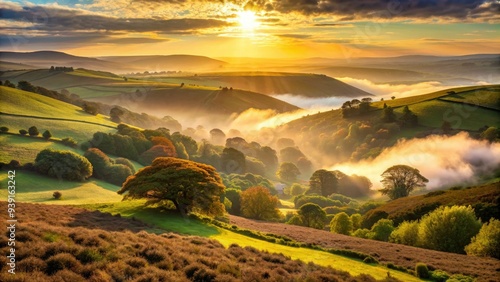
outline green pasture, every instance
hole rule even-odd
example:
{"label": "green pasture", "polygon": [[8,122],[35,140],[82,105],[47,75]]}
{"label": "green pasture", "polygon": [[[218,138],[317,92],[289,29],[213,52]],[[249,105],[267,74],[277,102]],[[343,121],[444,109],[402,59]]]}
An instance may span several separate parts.
{"label": "green pasture", "polygon": [[[115,192],[120,188],[119,187],[100,180],[94,179],[84,182],[74,182],[43,176],[33,172],[29,172],[21,170],[16,170],[15,184],[16,188],[16,201],[21,202],[26,202],[65,205],[77,205],[98,203],[119,202],[123,198]],[[0,199],[7,199],[7,185],[8,180],[7,173],[0,174]],[[62,192],[62,198],[59,200],[55,200],[52,195],[56,191]]]}
{"label": "green pasture", "polygon": [[469,91],[459,92],[455,94],[448,95],[441,98],[443,100],[462,103],[477,105],[494,109],[500,110],[500,87],[493,87],[486,89],[478,89]]}
{"label": "green pasture", "polygon": [[12,116],[0,115],[0,124],[9,128],[9,132],[18,133],[20,129],[28,130],[29,127],[36,126],[41,134],[46,130],[49,130],[54,138],[62,139],[68,137],[73,137],[78,143],[86,141],[92,138],[93,134],[98,131],[109,133],[116,133],[116,129],[105,126],[101,126],[93,124],[88,124],[83,122],[71,121],[51,120]]}

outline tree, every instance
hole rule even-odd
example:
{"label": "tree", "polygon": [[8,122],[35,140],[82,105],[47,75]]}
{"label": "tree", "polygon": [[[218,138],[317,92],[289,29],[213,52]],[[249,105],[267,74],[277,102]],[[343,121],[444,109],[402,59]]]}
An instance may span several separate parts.
{"label": "tree", "polygon": [[115,164],[119,164],[124,165],[130,168],[132,174],[135,174],[135,168],[132,162],[126,158],[123,158],[119,157],[121,158],[116,158],[114,161]]}
{"label": "tree", "polygon": [[327,218],[326,213],[321,207],[317,205],[312,203],[302,205],[299,209],[298,214],[300,218],[303,226],[309,227],[317,229],[323,229],[325,222]]}
{"label": "tree", "polygon": [[175,152],[175,148],[172,143],[171,146],[160,145],[156,145],[152,147],[147,151],[143,153],[139,156],[139,162],[144,165],[150,165],[156,158],[161,157],[177,157],[176,150]]}
{"label": "tree", "polygon": [[292,196],[297,196],[305,192],[305,190],[303,186],[297,183],[293,183],[289,190],[289,195]]}
{"label": "tree", "polygon": [[110,159],[107,155],[97,148],[90,148],[84,153],[84,157],[88,159],[88,161],[92,164],[93,168],[93,176],[100,179],[104,179],[107,172],[107,170],[112,164],[111,160]]}
{"label": "tree", "polygon": [[220,200],[225,188],[219,175],[212,166],[207,165],[187,160],[168,157],[166,158],[158,158],[153,161],[152,165],[144,168],[133,176],[129,177],[117,194],[126,194],[123,199],[135,199],[144,198],[148,199],[148,203],[161,203],[167,200],[172,202],[180,213],[186,214],[194,211],[213,216],[223,214],[224,207]]}
{"label": "tree", "polygon": [[241,213],[241,198],[240,191],[236,189],[230,188],[225,190],[225,197],[229,200],[230,200],[232,204],[230,209],[227,211],[231,214],[236,215],[240,215]]}
{"label": "tree", "polygon": [[384,187],[383,189],[379,190],[382,194],[387,195],[392,200],[407,196],[417,187],[425,187],[425,183],[429,182],[425,177],[421,175],[418,169],[405,165],[396,165],[389,168],[382,174],[383,180],[381,181]]}
{"label": "tree", "polygon": [[222,171],[229,174],[234,173],[242,174],[246,172],[246,162],[244,154],[238,150],[230,147],[225,147],[221,155],[221,161]]}
{"label": "tree", "polygon": [[403,115],[400,119],[401,128],[402,127],[414,127],[418,125],[418,117],[407,107],[409,106],[405,106],[403,110]]}
{"label": "tree", "polygon": [[297,161],[301,158],[305,158],[305,156],[300,150],[298,147],[287,147],[285,148],[280,150],[280,158],[282,162],[286,162],[297,163]]}
{"label": "tree", "polygon": [[260,220],[274,220],[280,218],[280,212],[278,208],[279,204],[279,200],[276,196],[272,196],[268,189],[262,186],[255,186],[241,192],[241,212],[244,217]]}
{"label": "tree", "polygon": [[331,232],[340,234],[349,235],[353,230],[353,223],[349,216],[345,212],[341,212],[341,213],[336,214],[330,223],[330,230]]}
{"label": "tree", "polygon": [[210,134],[212,143],[218,145],[222,145],[225,143],[226,139],[226,135],[221,129],[215,128],[209,131]]}
{"label": "tree", "polygon": [[124,183],[129,176],[133,175],[132,171],[128,166],[120,164],[114,164],[110,166],[107,169],[105,176],[105,180],[110,183],[115,185],[120,186]]}
{"label": "tree", "polygon": [[498,136],[499,131],[498,130],[496,127],[489,127],[480,134],[481,138],[490,141],[488,142],[493,142]]}
{"label": "tree", "polygon": [[26,129],[23,129],[19,130],[20,135],[24,135],[23,136],[29,133],[27,132],[29,131],[24,130]]}
{"label": "tree", "polygon": [[52,135],[49,130],[46,130],[42,135],[45,139],[49,140],[52,136]]}
{"label": "tree", "polygon": [[357,230],[357,229],[361,228],[362,219],[362,215],[358,213],[350,215],[350,218],[352,222],[353,230]]}
{"label": "tree", "polygon": [[90,102],[86,102],[82,105],[82,109],[86,112],[93,115],[97,115],[99,112],[100,108],[98,104],[96,103]]}
{"label": "tree", "polygon": [[394,112],[392,107],[388,106],[383,109],[382,121],[388,123],[396,121],[396,116]]}
{"label": "tree", "polygon": [[0,128],[0,132],[5,133],[9,131],[9,128],[7,127],[3,126],[1,127]]}
{"label": "tree", "polygon": [[387,242],[389,239],[389,237],[394,230],[394,228],[393,221],[388,219],[381,219],[373,225],[371,230],[372,234],[372,239],[378,240]]}
{"label": "tree", "polygon": [[281,164],[276,174],[283,181],[294,182],[300,174],[300,173],[299,169],[292,163],[286,162]]}
{"label": "tree", "polygon": [[447,207],[441,206],[441,207],[426,215],[421,219],[419,227],[419,245],[425,248],[441,251],[459,253],[463,254],[465,246],[471,242],[472,237],[478,234],[481,227],[481,223],[476,217],[473,209],[469,206],[457,206]]}
{"label": "tree", "polygon": [[326,197],[332,194],[337,192],[338,188],[338,179],[332,171],[328,171],[323,169],[321,169],[314,172],[309,181],[309,190],[306,192],[309,194],[314,193],[322,195]]}
{"label": "tree", "polygon": [[419,225],[418,221],[404,221],[392,232],[389,238],[390,242],[401,244],[412,246],[417,246],[418,242]]}
{"label": "tree", "polygon": [[34,86],[30,83],[26,81],[19,81],[18,84],[17,88],[21,90],[27,91],[28,92],[32,92],[36,93],[36,87]]}
{"label": "tree", "polygon": [[31,136],[38,136],[40,134],[36,126],[33,126],[28,129],[28,134]]}
{"label": "tree", "polygon": [[471,243],[465,247],[465,251],[468,255],[481,256],[486,256],[493,257],[500,260],[500,220],[491,218],[489,222],[484,224],[477,235],[473,237]]}
{"label": "tree", "polygon": [[110,111],[110,117],[113,122],[119,123],[121,122],[121,118],[124,114],[124,111],[118,107],[113,107]]}
{"label": "tree", "polygon": [[58,151],[50,149],[44,149],[36,156],[34,167],[37,172],[50,176],[72,181],[83,181],[92,175],[93,168],[90,162],[85,158],[77,154],[70,151]]}

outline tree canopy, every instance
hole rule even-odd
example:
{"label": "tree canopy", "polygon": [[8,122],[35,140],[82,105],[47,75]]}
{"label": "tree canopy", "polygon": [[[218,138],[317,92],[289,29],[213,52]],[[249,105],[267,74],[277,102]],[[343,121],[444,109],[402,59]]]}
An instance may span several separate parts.
{"label": "tree canopy", "polygon": [[72,181],[83,181],[92,175],[93,168],[90,162],[85,158],[71,151],[58,151],[50,149],[44,149],[36,156],[34,167],[37,172],[50,176]]}
{"label": "tree canopy", "polygon": [[175,206],[177,210],[184,214],[192,212],[199,212],[204,214],[213,216],[222,214],[224,211],[224,207],[220,200],[225,188],[219,175],[213,167],[208,165],[181,159],[168,157],[155,159],[152,164],[139,171],[136,175],[129,177],[117,194],[126,194],[123,199],[132,199],[147,198],[149,203],[158,203],[167,200],[171,201]]}
{"label": "tree canopy", "polygon": [[338,180],[334,172],[321,169],[314,172],[309,181],[309,189],[307,192],[308,194],[313,193],[319,194],[325,197],[337,192],[338,188]]}
{"label": "tree canopy", "polygon": [[384,188],[378,191],[385,195],[388,195],[390,199],[394,200],[399,198],[408,196],[410,192],[414,190],[414,188],[419,187],[425,187],[425,183],[429,182],[425,177],[421,175],[418,169],[405,165],[396,165],[389,168],[382,174],[383,180],[381,181],[384,186]]}
{"label": "tree canopy", "polygon": [[279,200],[276,196],[272,196],[268,189],[264,187],[260,186],[255,186],[257,187],[252,187],[242,192],[241,193],[241,212],[243,216],[259,220],[272,220],[280,218],[280,211],[278,210]]}

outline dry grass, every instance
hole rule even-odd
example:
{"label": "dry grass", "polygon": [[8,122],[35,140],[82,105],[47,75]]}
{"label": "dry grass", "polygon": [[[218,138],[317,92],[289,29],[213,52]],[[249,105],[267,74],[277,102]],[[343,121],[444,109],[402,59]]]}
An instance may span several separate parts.
{"label": "dry grass", "polygon": [[[280,254],[272,254],[259,251],[251,247],[243,248],[233,244],[226,250],[218,241],[192,236],[182,236],[171,233],[155,234],[146,232],[150,227],[138,221],[122,218],[99,212],[64,206],[57,207],[34,204],[18,203],[17,209],[16,258],[17,262],[16,275],[7,274],[6,256],[0,257],[0,281],[165,281],[285,281],[376,281],[367,275],[352,277],[346,272],[293,260]],[[6,236],[1,236],[0,241],[2,254],[8,252]]]}
{"label": "dry grass", "polygon": [[422,262],[426,264],[432,269],[439,269],[454,274],[462,274],[477,277],[477,281],[497,281],[500,273],[500,261],[492,258],[482,258],[436,251],[423,249],[402,245],[383,242],[352,237],[338,234],[334,234],[327,231],[279,223],[271,223],[251,220],[235,216],[231,216],[231,221],[230,223],[242,228],[280,235],[288,237],[296,241],[314,244],[326,248],[331,248],[355,251],[371,255],[384,264],[391,263],[411,269],[414,269],[417,263]]}

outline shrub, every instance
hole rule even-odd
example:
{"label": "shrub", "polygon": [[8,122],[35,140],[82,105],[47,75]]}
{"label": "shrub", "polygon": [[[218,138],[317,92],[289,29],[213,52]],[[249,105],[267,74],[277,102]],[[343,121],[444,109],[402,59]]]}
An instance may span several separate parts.
{"label": "shrub", "polygon": [[471,238],[477,234],[481,227],[481,223],[476,217],[472,208],[463,206],[453,206],[451,207],[441,207],[423,217],[419,226],[419,233],[420,245],[425,248],[441,251],[460,253],[464,253],[464,247],[471,242]]}
{"label": "shrub", "polygon": [[465,250],[468,255],[481,256],[489,256],[500,260],[500,220],[492,218],[488,223],[483,224],[478,234],[474,237],[472,239],[471,243],[465,247]]}
{"label": "shrub", "polygon": [[41,135],[45,138],[43,139],[49,140],[52,136],[51,132],[48,130],[47,130]]}
{"label": "shrub", "polygon": [[83,181],[92,175],[92,171],[93,169],[91,163],[85,158],[71,151],[58,151],[50,149],[44,149],[36,157],[34,166],[37,172],[50,176],[73,181]]}
{"label": "shrub", "polygon": [[61,140],[62,144],[63,144],[70,147],[75,148],[77,145],[77,141],[70,137],[66,137],[68,138],[65,138]]}
{"label": "shrub", "polygon": [[331,232],[340,234],[349,235],[351,231],[352,232],[353,228],[353,224],[351,219],[350,218],[345,212],[337,213],[330,223],[330,230]]}
{"label": "shrub", "polygon": [[0,132],[5,133],[9,131],[9,128],[7,127],[3,126],[1,127],[0,128]]}
{"label": "shrub", "polygon": [[108,167],[105,175],[105,180],[110,183],[114,184],[118,186],[121,186],[129,176],[133,175],[133,174],[129,167],[124,165],[118,164],[117,165],[113,165]]}
{"label": "shrub", "polygon": [[76,257],[79,261],[85,264],[101,261],[103,258],[102,254],[100,254],[98,250],[90,248],[85,248],[79,253],[78,254]]}
{"label": "shrub", "polygon": [[31,136],[38,136],[39,134],[39,132],[36,126],[33,126],[28,129],[28,134]]}
{"label": "shrub", "polygon": [[62,195],[62,193],[58,191],[56,191],[53,193],[53,197],[57,200],[61,199]]}
{"label": "shrub", "polygon": [[388,219],[382,219],[380,220],[374,224],[371,230],[373,233],[373,239],[381,241],[388,241],[389,237],[393,231],[394,230],[393,221]]}
{"label": "shrub", "polygon": [[317,229],[323,229],[326,219],[326,213],[318,205],[311,203],[307,203],[300,207],[299,212],[298,210],[298,215],[300,218],[303,226],[310,227]]}
{"label": "shrub", "polygon": [[362,260],[364,261],[362,262],[369,264],[376,264],[379,262],[376,259],[370,256],[368,256]]}
{"label": "shrub", "polygon": [[391,234],[389,238],[390,242],[402,244],[412,246],[417,246],[418,241],[419,225],[417,221],[413,221],[409,222],[405,221],[399,225]]}
{"label": "shrub", "polygon": [[363,228],[355,231],[352,235],[352,236],[365,239],[369,239],[373,236],[372,232],[369,229]]}
{"label": "shrub", "polygon": [[20,132],[19,133],[24,136],[24,135],[28,134],[28,131],[27,131],[23,129],[22,129],[18,131]]}
{"label": "shrub", "polygon": [[115,164],[119,164],[124,165],[130,168],[132,174],[135,174],[135,168],[132,162],[126,158],[123,158],[119,157],[121,158],[116,158],[114,161]]}
{"label": "shrub", "polygon": [[64,253],[59,253],[47,259],[45,273],[49,275],[51,275],[61,270],[65,269],[72,270],[76,270],[78,269],[80,265],[76,258],[71,255],[72,254]]}
{"label": "shrub", "polygon": [[450,275],[444,271],[439,270],[435,270],[430,272],[430,280],[437,282],[443,282],[447,281],[450,277]]}
{"label": "shrub", "polygon": [[352,224],[353,230],[357,230],[357,229],[361,228],[362,216],[358,213],[350,215],[350,218],[352,222]]}
{"label": "shrub", "polygon": [[41,259],[37,257],[31,256],[28,257],[19,261],[17,265],[17,270],[21,271],[22,272],[28,272],[43,271],[46,267],[46,263]]}
{"label": "shrub", "polygon": [[415,267],[416,276],[419,278],[425,279],[429,278],[429,271],[427,265],[423,263],[417,263]]}
{"label": "shrub", "polygon": [[294,203],[296,208],[300,208],[303,205],[307,203],[312,203],[317,205],[323,208],[333,206],[342,206],[341,202],[332,200],[326,197],[315,195],[302,195],[295,198]]}

